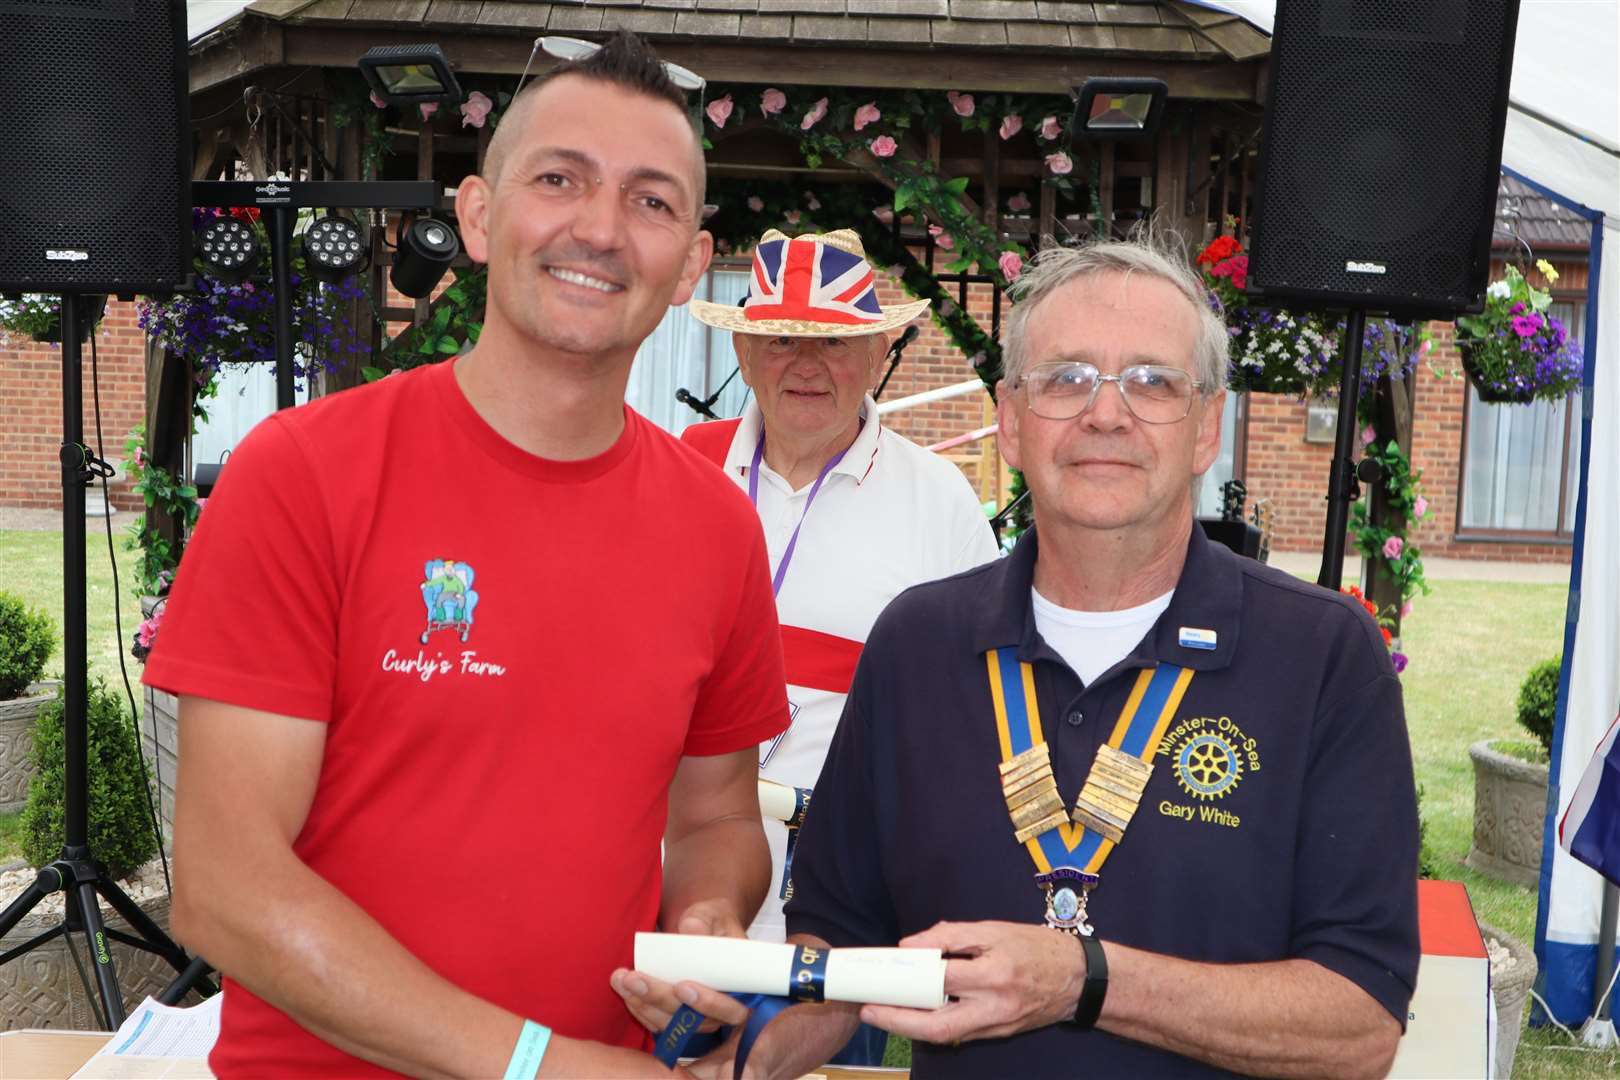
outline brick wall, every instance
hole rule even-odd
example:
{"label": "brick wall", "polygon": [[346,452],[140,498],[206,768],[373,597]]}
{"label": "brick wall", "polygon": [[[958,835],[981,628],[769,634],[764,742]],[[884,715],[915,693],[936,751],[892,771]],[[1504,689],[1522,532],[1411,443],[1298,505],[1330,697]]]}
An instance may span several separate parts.
{"label": "brick wall", "polygon": [[[59,449],[62,439],[62,367],[60,349],[16,335],[0,346],[0,505],[44,509],[61,507]],[[131,429],[143,421],[145,404],[145,338],[137,326],[133,304],[110,300],[96,342],[98,359],[104,457],[116,462],[123,457],[124,440]],[[84,442],[94,448],[96,442],[91,353],[87,343],[83,353]],[[125,480],[112,484],[113,502],[122,509],[133,509],[140,503]]]}

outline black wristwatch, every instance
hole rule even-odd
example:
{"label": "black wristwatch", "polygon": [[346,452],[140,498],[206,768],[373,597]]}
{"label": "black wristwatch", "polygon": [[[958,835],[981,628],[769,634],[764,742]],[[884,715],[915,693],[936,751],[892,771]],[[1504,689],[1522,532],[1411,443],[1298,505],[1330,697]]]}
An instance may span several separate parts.
{"label": "black wristwatch", "polygon": [[1096,936],[1079,936],[1086,961],[1086,975],[1070,1026],[1079,1030],[1092,1030],[1100,1017],[1107,991],[1108,981],[1108,969],[1106,957],[1102,944]]}

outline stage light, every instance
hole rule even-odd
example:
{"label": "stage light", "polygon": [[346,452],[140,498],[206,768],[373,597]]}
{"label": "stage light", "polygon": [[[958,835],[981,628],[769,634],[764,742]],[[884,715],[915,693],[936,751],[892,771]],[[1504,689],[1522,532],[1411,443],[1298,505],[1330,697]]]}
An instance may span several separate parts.
{"label": "stage light", "polygon": [[364,268],[369,258],[369,251],[358,226],[347,218],[329,214],[312,222],[302,235],[302,245],[306,268],[314,276],[325,281],[336,282]]}
{"label": "stage light", "polygon": [[361,72],[374,91],[391,104],[402,105],[461,102],[463,94],[446,58],[438,45],[383,46],[370,49],[357,61]]}
{"label": "stage light", "polygon": [[390,276],[394,288],[403,295],[416,299],[427,297],[448,269],[460,250],[459,240],[453,228],[433,218],[423,217],[415,220],[401,232]]}
{"label": "stage light", "polygon": [[1161,118],[1167,95],[1167,85],[1161,80],[1146,78],[1093,78],[1087,80],[1076,90],[1077,106],[1071,125],[1071,135],[1078,139],[1142,139],[1152,136]]}
{"label": "stage light", "polygon": [[196,247],[209,275],[225,283],[238,283],[247,279],[259,268],[260,250],[254,230],[242,221],[230,216],[217,216],[198,227]]}

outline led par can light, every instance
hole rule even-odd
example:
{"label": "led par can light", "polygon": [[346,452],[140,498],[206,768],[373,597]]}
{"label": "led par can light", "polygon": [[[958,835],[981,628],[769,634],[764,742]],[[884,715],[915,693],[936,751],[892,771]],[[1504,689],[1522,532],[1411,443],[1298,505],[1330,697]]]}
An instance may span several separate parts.
{"label": "led par can light", "polygon": [[326,215],[311,223],[301,236],[306,269],[314,276],[321,280],[332,282],[338,281],[364,268],[369,259],[369,251],[358,226],[347,218],[334,215]]}
{"label": "led par can light", "polygon": [[460,252],[459,240],[453,228],[445,223],[429,217],[415,219],[401,234],[390,275],[390,281],[398,292],[415,300],[429,295]]}
{"label": "led par can light", "polygon": [[259,266],[260,248],[253,229],[238,219],[228,216],[218,216],[207,221],[196,230],[196,252],[201,258],[210,276],[227,283],[238,283],[250,277]]}

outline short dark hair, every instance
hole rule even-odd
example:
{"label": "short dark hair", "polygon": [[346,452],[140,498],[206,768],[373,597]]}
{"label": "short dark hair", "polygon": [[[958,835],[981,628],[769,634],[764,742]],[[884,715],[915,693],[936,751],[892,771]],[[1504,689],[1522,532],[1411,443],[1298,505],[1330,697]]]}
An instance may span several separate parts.
{"label": "short dark hair", "polygon": [[617,85],[649,96],[666,100],[684,112],[689,108],[685,91],[671,79],[654,50],[637,35],[620,27],[597,51],[582,59],[566,61],[536,77],[525,92],[532,92],[556,77],[573,74]]}

